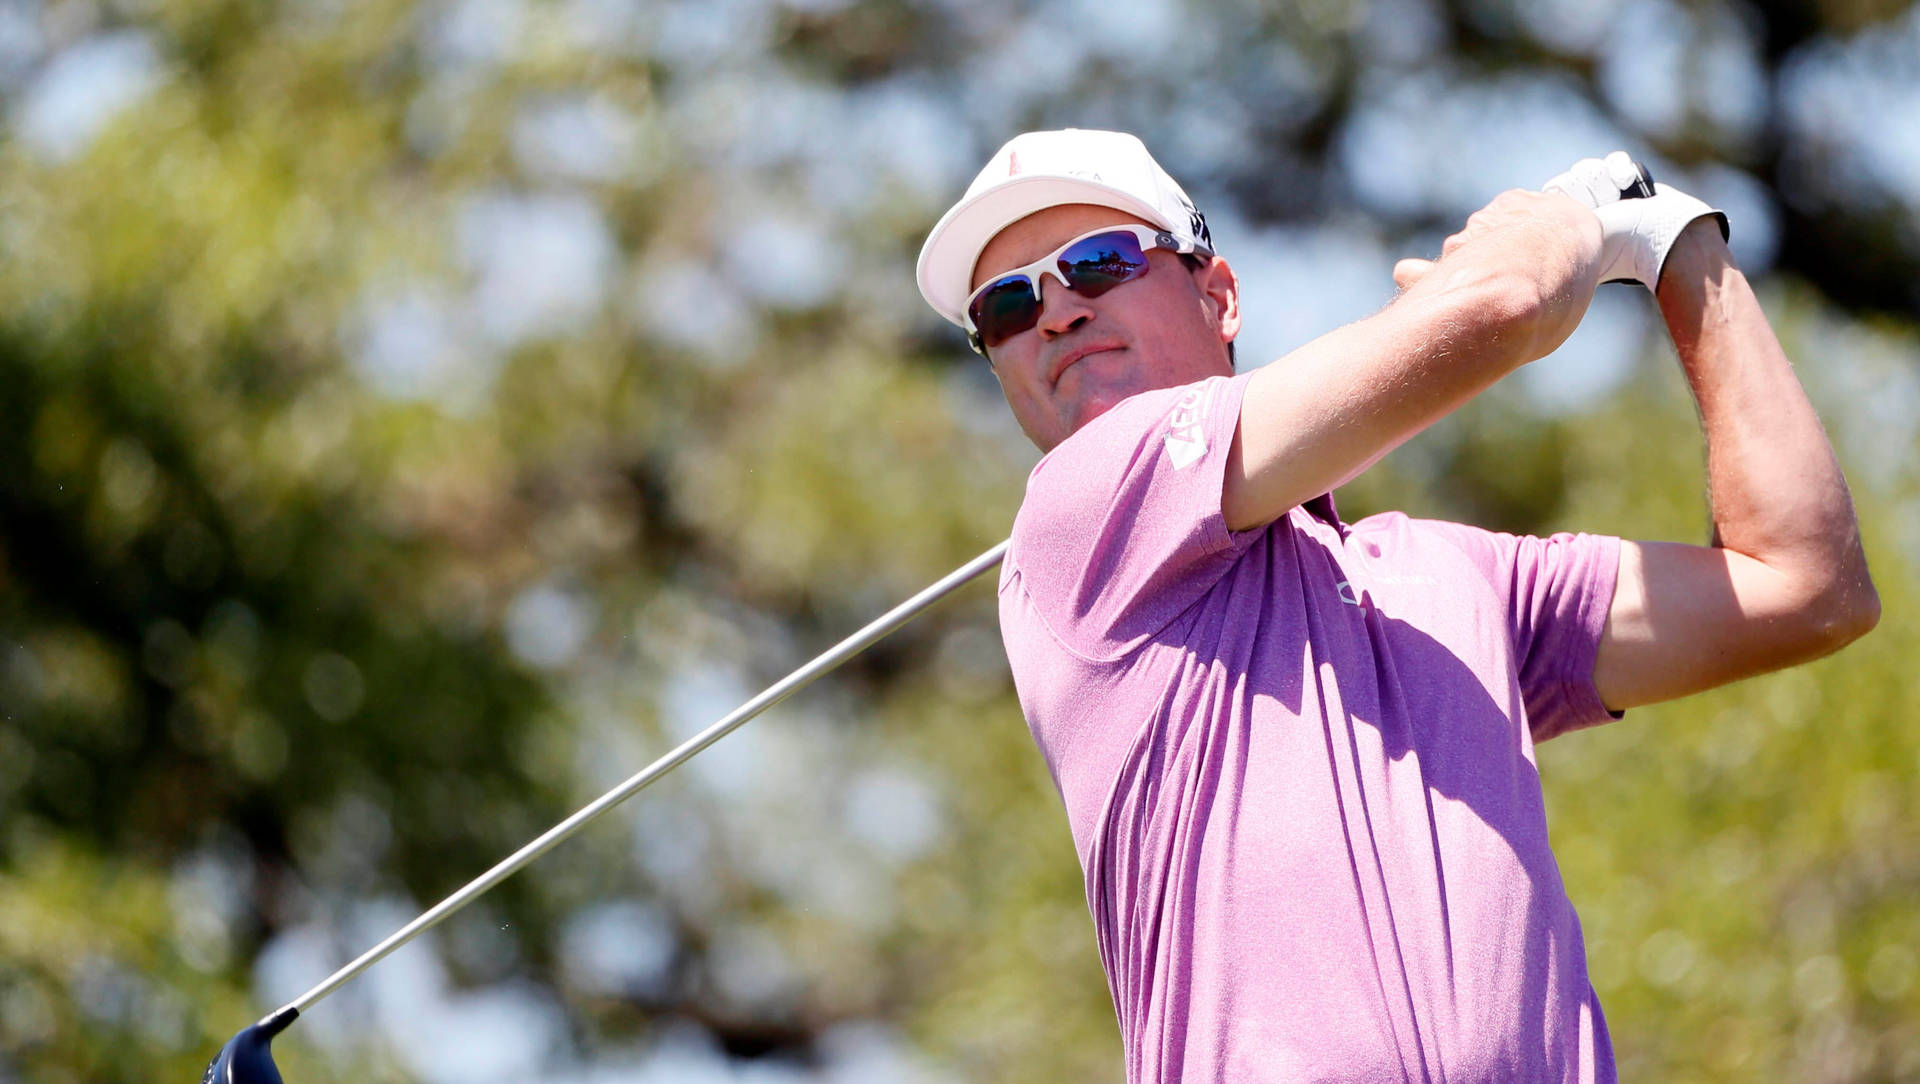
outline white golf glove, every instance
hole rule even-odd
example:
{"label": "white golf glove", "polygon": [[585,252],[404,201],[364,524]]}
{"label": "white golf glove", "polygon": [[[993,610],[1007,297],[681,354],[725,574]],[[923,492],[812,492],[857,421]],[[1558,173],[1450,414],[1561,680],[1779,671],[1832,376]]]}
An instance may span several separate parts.
{"label": "white golf glove", "polygon": [[1602,282],[1633,281],[1654,290],[1668,252],[1686,226],[1702,216],[1715,215],[1724,239],[1730,236],[1728,222],[1724,213],[1689,195],[1653,181],[1647,171],[1622,150],[1604,157],[1581,159],[1568,170],[1545,183],[1543,191],[1559,191],[1595,210],[1603,225]]}

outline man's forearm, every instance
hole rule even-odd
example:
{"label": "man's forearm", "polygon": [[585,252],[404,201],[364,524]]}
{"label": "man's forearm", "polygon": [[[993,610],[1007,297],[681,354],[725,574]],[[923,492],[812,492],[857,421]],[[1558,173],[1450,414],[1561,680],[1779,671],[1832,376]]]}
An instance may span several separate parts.
{"label": "man's forearm", "polygon": [[1589,210],[1565,196],[1513,191],[1500,194],[1446,241],[1441,261],[1408,260],[1395,267],[1402,297],[1379,314],[1321,337],[1259,371],[1248,384],[1224,485],[1221,507],[1229,526],[1238,529],[1270,523],[1292,506],[1333,488],[1522,364],[1549,354],[1578,323],[1596,287],[1600,224]]}
{"label": "man's forearm", "polygon": [[1671,250],[1656,294],[1700,413],[1707,442],[1709,488],[1716,543],[1763,562],[1805,593],[1811,617],[1823,626],[1871,625],[1877,609],[1848,489],[1826,435],[1745,277],[1733,263],[1714,223],[1703,218],[1690,226]]}
{"label": "man's forearm", "polygon": [[1229,527],[1238,530],[1267,523],[1292,506],[1343,484],[1389,451],[1503,377],[1528,358],[1510,341],[1525,337],[1502,283],[1474,284],[1449,292],[1430,290],[1403,299],[1379,314],[1324,335],[1256,373],[1247,388],[1225,481],[1222,509]]}

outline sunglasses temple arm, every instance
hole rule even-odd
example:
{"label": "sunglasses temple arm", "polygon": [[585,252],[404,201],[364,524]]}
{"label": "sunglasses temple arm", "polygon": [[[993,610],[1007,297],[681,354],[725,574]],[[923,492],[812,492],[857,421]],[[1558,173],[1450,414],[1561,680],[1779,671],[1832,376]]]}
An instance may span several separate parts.
{"label": "sunglasses temple arm", "polygon": [[688,760],[741,725],[848,661],[960,586],[1000,563],[1009,544],[1005,539],[819,655],[535,839],[279,1010],[302,1012],[393,951],[450,916],[530,862],[651,783]]}

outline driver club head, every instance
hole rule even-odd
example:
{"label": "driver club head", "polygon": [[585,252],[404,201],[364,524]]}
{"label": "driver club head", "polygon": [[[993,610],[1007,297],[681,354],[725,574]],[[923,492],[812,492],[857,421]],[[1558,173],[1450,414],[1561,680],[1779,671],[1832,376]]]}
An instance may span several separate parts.
{"label": "driver club head", "polygon": [[270,1044],[273,1037],[285,1029],[298,1015],[298,1010],[288,1005],[237,1033],[209,1064],[202,1077],[201,1084],[285,1084],[271,1056]]}

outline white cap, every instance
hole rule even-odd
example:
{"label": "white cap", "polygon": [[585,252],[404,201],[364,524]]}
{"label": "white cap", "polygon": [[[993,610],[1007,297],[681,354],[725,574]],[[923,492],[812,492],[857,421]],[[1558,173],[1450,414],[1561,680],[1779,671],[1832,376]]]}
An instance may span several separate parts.
{"label": "white cap", "polygon": [[962,327],[974,269],[983,248],[1003,229],[1026,216],[1052,206],[1090,203],[1125,211],[1211,254],[1213,245],[1204,218],[1177,183],[1158,165],[1138,138],[1130,134],[1095,130],[1068,130],[1023,133],[1004,145],[974,180],[963,197],[935,225],[921,250],[915,275],[922,295],[941,316]]}

